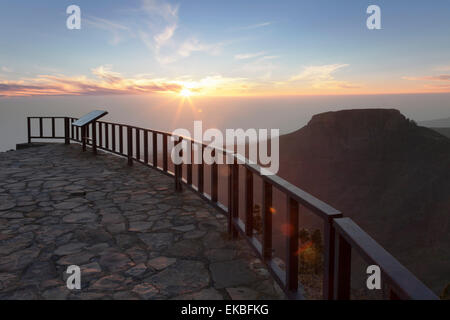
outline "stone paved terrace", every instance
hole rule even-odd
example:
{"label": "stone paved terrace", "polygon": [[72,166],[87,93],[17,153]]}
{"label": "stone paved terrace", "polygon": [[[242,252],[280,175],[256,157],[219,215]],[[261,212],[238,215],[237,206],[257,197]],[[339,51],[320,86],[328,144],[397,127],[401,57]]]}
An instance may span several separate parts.
{"label": "stone paved terrace", "polygon": [[[0,153],[0,299],[280,299],[284,296],[260,261],[242,240],[232,241],[227,238],[225,217],[191,191],[184,189],[183,193],[175,193],[173,179],[153,169],[137,164],[130,168],[126,164],[126,159],[103,153],[95,156],[90,152],[82,153],[79,145],[48,144],[44,146]],[[82,273],[82,290],[71,290],[65,286],[66,267],[73,264],[80,265]]]}

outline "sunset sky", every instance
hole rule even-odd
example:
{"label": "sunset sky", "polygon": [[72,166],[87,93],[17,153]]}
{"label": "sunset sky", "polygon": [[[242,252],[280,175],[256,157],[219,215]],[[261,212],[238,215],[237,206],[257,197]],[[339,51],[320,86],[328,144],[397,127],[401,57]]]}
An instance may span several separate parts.
{"label": "sunset sky", "polygon": [[[213,1],[188,0],[168,1],[157,0],[107,1],[10,1],[3,0],[0,5],[0,96],[140,94],[154,94],[220,96],[305,95],[450,92],[450,0],[419,1],[286,1]],[[382,30],[370,30],[366,29],[367,7],[373,3],[381,7]],[[67,30],[66,25],[66,9],[71,3],[81,7],[81,30]]]}

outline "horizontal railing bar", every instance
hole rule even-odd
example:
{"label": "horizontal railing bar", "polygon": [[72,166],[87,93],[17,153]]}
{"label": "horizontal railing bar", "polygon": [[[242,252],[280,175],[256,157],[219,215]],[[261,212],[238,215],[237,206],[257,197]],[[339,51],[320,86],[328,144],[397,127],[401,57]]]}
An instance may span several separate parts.
{"label": "horizontal railing bar", "polygon": [[366,261],[372,264],[378,265],[388,279],[390,284],[395,288],[398,295],[404,298],[422,300],[435,300],[439,298],[406,268],[362,229],[350,218],[338,218],[333,220],[333,224],[337,231]]}
{"label": "horizontal railing bar", "polygon": [[63,135],[62,137],[58,136],[32,136],[29,138],[36,139],[65,139],[65,138]]}
{"label": "horizontal railing bar", "polygon": [[51,118],[56,119],[64,119],[67,117],[51,117],[47,116],[43,117],[33,116],[32,117],[28,117],[26,118],[33,119],[53,119]]}

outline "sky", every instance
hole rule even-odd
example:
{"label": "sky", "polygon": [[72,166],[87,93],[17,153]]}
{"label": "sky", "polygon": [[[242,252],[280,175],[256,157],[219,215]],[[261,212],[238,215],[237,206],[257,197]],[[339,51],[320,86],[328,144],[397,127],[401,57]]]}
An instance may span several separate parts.
{"label": "sky", "polygon": [[[0,99],[21,96],[73,96],[118,95],[221,96],[345,95],[349,95],[450,92],[450,0],[419,1],[348,0],[344,1],[259,0],[255,1],[180,0],[176,1],[150,0],[110,1],[64,0],[16,1],[2,0],[0,4]],[[381,12],[381,30],[369,30],[366,25],[368,5],[379,5]],[[81,10],[81,29],[69,30],[65,24],[69,16],[65,11],[69,5],[78,5]]]}

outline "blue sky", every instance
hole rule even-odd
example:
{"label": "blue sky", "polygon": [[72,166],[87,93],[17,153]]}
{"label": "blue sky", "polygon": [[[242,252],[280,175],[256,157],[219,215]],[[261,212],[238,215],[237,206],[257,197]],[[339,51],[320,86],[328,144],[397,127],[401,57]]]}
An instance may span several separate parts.
{"label": "blue sky", "polygon": [[[212,95],[356,94],[383,93],[450,92],[450,1],[443,0],[425,1],[287,1],[202,1],[198,0],[162,1],[158,0],[108,1],[1,1],[0,10],[0,96],[30,95],[150,93],[180,93]],[[382,30],[367,30],[366,25],[366,7],[376,3],[381,9]],[[81,9],[81,30],[67,30],[66,25],[66,7],[76,3]]]}

